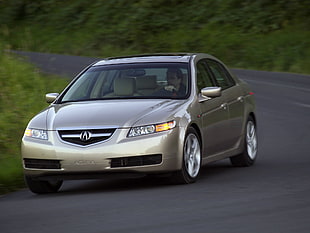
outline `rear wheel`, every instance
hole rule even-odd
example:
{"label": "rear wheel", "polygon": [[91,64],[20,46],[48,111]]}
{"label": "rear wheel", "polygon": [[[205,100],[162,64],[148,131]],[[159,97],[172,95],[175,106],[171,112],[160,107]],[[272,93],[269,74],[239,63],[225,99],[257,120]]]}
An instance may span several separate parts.
{"label": "rear wheel", "polygon": [[182,168],[181,170],[174,173],[172,178],[175,183],[181,184],[185,184],[192,183],[196,181],[200,171],[201,165],[201,143],[198,135],[195,129],[191,128],[189,128],[186,134],[184,144],[183,151],[183,155]]}
{"label": "rear wheel", "polygon": [[25,175],[25,180],[28,187],[33,193],[42,194],[49,193],[53,193],[57,192],[60,188],[63,182],[63,181],[56,180],[54,181],[44,181],[33,179],[32,177],[26,176]]}
{"label": "rear wheel", "polygon": [[252,117],[249,117],[246,126],[245,132],[245,136],[244,151],[240,154],[236,156],[234,156],[230,158],[232,165],[237,166],[250,166],[255,162],[257,155],[257,150],[258,146],[257,139],[256,126],[254,121]]}

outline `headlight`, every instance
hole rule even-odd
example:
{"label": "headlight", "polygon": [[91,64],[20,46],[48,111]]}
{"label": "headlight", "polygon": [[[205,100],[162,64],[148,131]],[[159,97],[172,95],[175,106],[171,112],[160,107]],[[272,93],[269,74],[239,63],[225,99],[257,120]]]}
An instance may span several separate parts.
{"label": "headlight", "polygon": [[133,137],[142,135],[146,135],[158,132],[166,131],[172,129],[176,126],[176,122],[174,121],[168,121],[170,122],[160,123],[162,124],[157,124],[142,126],[135,127],[131,128],[128,134],[128,137]]}
{"label": "headlight", "polygon": [[25,131],[24,136],[35,138],[37,139],[48,140],[48,135],[46,130],[34,129],[29,129],[28,127]]}

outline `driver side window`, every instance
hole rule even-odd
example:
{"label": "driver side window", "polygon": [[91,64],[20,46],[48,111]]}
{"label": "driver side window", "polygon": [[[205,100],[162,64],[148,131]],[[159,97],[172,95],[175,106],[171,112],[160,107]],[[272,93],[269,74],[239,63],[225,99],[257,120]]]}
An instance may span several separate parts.
{"label": "driver side window", "polygon": [[217,84],[224,90],[235,85],[234,81],[233,80],[225,69],[222,65],[212,60],[208,60],[207,63],[216,80]]}
{"label": "driver side window", "polygon": [[212,81],[211,76],[209,73],[204,61],[199,61],[197,65],[197,86],[199,90],[199,92],[202,88],[207,87],[215,86],[214,85]]}

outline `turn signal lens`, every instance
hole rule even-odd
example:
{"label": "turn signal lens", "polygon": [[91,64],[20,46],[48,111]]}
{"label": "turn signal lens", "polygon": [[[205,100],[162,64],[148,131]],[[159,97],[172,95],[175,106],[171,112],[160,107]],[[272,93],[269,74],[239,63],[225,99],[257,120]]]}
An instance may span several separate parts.
{"label": "turn signal lens", "polygon": [[156,132],[159,132],[169,130],[174,128],[176,124],[176,122],[175,121],[171,121],[166,123],[156,125],[155,128],[156,126]]}
{"label": "turn signal lens", "polygon": [[27,128],[24,133],[25,136],[31,137],[32,133],[32,130]]}

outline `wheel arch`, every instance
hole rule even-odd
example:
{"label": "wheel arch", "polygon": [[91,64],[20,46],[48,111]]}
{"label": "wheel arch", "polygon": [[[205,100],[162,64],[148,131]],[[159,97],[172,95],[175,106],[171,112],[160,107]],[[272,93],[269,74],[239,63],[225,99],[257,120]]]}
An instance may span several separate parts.
{"label": "wheel arch", "polygon": [[251,112],[247,115],[253,119],[255,126],[257,125],[257,121],[256,116],[254,112]]}
{"label": "wheel arch", "polygon": [[190,127],[196,130],[197,134],[198,134],[201,145],[202,148],[203,146],[202,134],[199,127],[196,123],[191,123],[188,128],[190,128]]}

